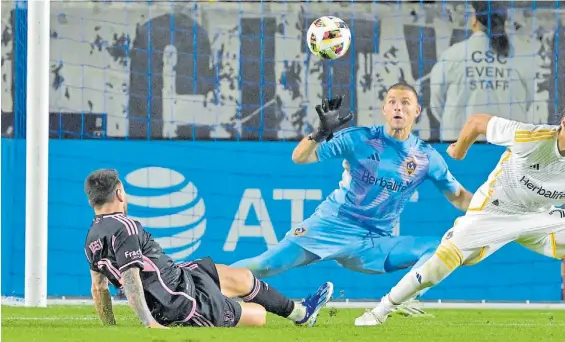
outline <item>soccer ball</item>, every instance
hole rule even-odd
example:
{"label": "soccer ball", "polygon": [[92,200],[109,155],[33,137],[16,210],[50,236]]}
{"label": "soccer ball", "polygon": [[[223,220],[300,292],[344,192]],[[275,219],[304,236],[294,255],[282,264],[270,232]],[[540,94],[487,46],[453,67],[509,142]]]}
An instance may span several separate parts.
{"label": "soccer ball", "polygon": [[349,48],[351,41],[351,33],[345,22],[339,18],[330,16],[324,16],[315,20],[310,26],[307,33],[308,47],[313,54],[322,59],[329,59],[331,60],[339,58],[346,54]]}

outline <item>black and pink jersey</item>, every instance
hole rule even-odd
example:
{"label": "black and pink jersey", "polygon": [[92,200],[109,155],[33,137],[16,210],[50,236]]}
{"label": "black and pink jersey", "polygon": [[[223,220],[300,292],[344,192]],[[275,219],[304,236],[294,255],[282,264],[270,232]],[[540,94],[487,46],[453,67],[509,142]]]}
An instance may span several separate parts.
{"label": "black and pink jersey", "polygon": [[122,273],[133,267],[138,267],[148,306],[152,312],[162,311],[163,307],[170,307],[174,302],[182,301],[182,311],[186,310],[185,315],[186,319],[190,318],[196,309],[195,300],[195,287],[191,277],[186,274],[170,257],[165,254],[160,246],[149,233],[144,230],[140,222],[134,220],[120,213],[96,215],[87,234],[85,245],[85,251],[91,270],[104,274],[115,287],[122,288]]}

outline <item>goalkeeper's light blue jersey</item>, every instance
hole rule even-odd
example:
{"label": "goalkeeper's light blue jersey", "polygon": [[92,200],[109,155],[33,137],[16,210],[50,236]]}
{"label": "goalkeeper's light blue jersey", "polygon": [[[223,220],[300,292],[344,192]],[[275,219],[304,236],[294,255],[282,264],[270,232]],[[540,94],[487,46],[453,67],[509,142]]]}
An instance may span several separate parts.
{"label": "goalkeeper's light blue jersey", "polygon": [[324,202],[320,204],[315,214],[324,217],[333,217],[352,222],[360,227],[379,232],[383,235],[390,235],[406,203],[419,185],[427,179],[431,180],[439,190],[445,193],[455,193],[461,186],[449,171],[444,159],[432,146],[411,134],[406,141],[399,141],[386,133],[384,126],[364,126],[344,129],[336,133],[332,140],[319,144],[316,152],[320,161],[336,158],[345,159],[349,162],[351,170],[351,179],[345,179],[340,183],[340,187],[328,196]]}

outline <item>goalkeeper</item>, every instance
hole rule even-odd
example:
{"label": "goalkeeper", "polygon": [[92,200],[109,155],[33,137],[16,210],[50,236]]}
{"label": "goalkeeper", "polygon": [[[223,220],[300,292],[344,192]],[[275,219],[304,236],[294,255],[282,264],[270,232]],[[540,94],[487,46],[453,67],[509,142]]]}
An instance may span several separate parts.
{"label": "goalkeeper", "polygon": [[[324,260],[335,260],[342,266],[358,272],[381,274],[411,267],[417,268],[432,256],[440,241],[440,237],[392,236],[392,232],[407,201],[422,182],[429,179],[442,191],[452,204],[464,212],[467,208],[472,197],[450,173],[442,156],[428,144],[410,133],[411,129],[421,110],[415,88],[399,82],[388,89],[383,110],[386,121],[385,126],[353,127],[336,132],[353,118],[353,113],[340,117],[341,97],[323,101],[322,106],[315,106],[321,121],[319,128],[300,142],[293,152],[292,158],[295,163],[304,164],[342,157],[349,166],[339,187],[320,204],[313,215],[292,229],[279,244],[258,256],[237,262],[231,266],[250,269],[258,278],[274,276],[290,269]],[[406,306],[402,308],[405,314],[422,314],[417,308]]]}

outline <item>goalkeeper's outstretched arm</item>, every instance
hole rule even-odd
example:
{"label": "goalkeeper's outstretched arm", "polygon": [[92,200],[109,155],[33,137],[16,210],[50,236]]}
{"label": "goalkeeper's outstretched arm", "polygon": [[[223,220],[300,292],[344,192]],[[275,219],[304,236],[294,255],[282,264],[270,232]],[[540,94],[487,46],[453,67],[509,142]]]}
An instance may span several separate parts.
{"label": "goalkeeper's outstretched arm", "polygon": [[95,308],[101,320],[104,325],[115,325],[116,323],[113,312],[112,303],[110,294],[108,286],[108,279],[102,274],[91,270],[92,285],[91,290]]}
{"label": "goalkeeper's outstretched arm", "polygon": [[324,141],[330,141],[333,137],[333,133],[341,128],[353,118],[353,113],[350,113],[344,116],[341,116],[339,111],[344,96],[340,96],[332,99],[324,98],[321,105],[317,105],[315,108],[320,120],[319,127],[313,132],[303,139],[294,150],[292,156],[293,163],[304,164],[315,162],[319,160],[316,151],[318,144]]}
{"label": "goalkeeper's outstretched arm", "polygon": [[292,155],[292,159],[294,163],[299,164],[306,164],[316,162],[318,161],[318,156],[317,158],[316,149],[319,143],[312,139],[311,134],[301,140],[299,144],[294,148]]}

